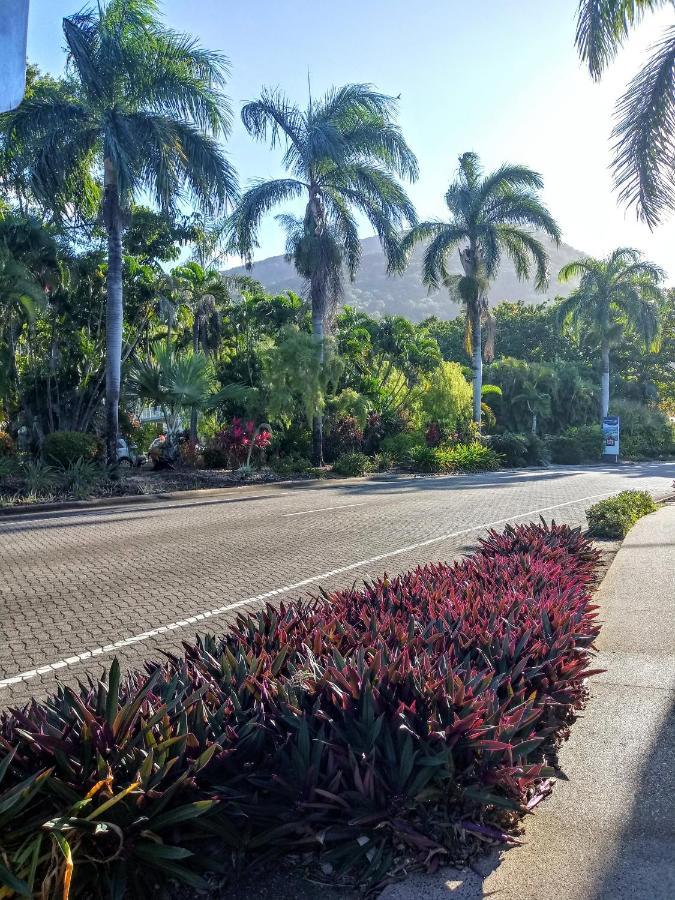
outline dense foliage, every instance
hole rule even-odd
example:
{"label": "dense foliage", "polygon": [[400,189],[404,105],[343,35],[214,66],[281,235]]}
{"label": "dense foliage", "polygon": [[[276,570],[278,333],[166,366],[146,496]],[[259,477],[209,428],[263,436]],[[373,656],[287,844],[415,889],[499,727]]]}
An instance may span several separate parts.
{"label": "dense foliage", "polygon": [[[417,178],[417,163],[396,122],[397,102],[368,84],[345,84],[302,108],[274,89],[244,107],[243,122],[253,137],[283,148],[288,178],[251,184],[228,218],[218,218],[208,201],[237,195],[235,174],[212,134],[226,134],[230,107],[223,97],[224,60],[165,28],[152,0],[130,5],[112,0],[64,23],[70,59],[62,78],[29,69],[26,100],[16,112],[0,117],[0,452],[15,480],[2,479],[1,493],[25,497],[48,483],[43,468],[20,480],[41,459],[68,466],[92,456],[84,446],[108,439],[119,384],[119,433],[144,454],[160,427],[174,443],[170,463],[227,467],[268,465],[281,474],[307,470],[320,447],[328,465],[349,454],[365,454],[377,470],[399,465],[437,472],[494,466],[493,449],[507,465],[596,460],[600,400],[622,419],[622,454],[633,459],[669,455],[673,448],[671,420],[675,412],[675,294],[660,289],[661,272],[632,250],[618,249],[605,260],[581,260],[564,271],[583,275],[571,298],[550,299],[535,306],[506,301],[487,311],[484,287],[506,255],[543,289],[547,274],[547,251],[523,226],[534,223],[558,240],[557,226],[539,200],[541,178],[525,166],[505,165],[485,175],[475,154],[464,154],[447,196],[449,221],[415,224],[417,218],[399,180]],[[414,323],[399,315],[373,316],[339,304],[343,279],[356,271],[361,253],[355,214],[371,221],[391,268],[399,267],[413,243],[424,243],[424,279],[464,298],[467,316]],[[306,205],[304,219],[283,216],[291,257],[308,290],[270,295],[250,277],[221,273],[231,242],[250,259],[262,216],[296,196]],[[233,418],[270,425],[269,442],[252,454],[233,452],[225,437]],[[81,452],[53,453],[54,433],[80,433]],[[446,278],[449,252],[462,256],[465,279]],[[185,212],[185,191],[194,193],[206,210]],[[162,127],[149,143],[139,138],[153,123]],[[481,391],[477,371],[488,358]],[[153,208],[133,202],[140,191]],[[399,243],[400,228],[413,224],[404,241]]]}
{"label": "dense foliage", "polygon": [[567,717],[582,701],[598,626],[589,595],[598,556],[577,529],[529,525],[490,534],[473,556],[453,565],[433,565],[318,600],[264,608],[254,616],[243,616],[222,638],[207,637],[169,660],[123,679],[115,662],[107,678],[0,717],[0,883],[23,893],[44,889],[50,896],[70,883],[73,897],[147,897],[163,879],[178,878],[197,888],[203,885],[201,873],[242,859],[305,849],[371,887],[403,865],[424,865],[432,848],[441,859],[467,858],[482,841],[510,841],[516,818],[537,803],[551,773],[546,757]]}
{"label": "dense foliage", "polygon": [[644,516],[655,511],[657,507],[649,491],[629,490],[594,504],[586,513],[590,534],[598,538],[623,538],[637,521]]}

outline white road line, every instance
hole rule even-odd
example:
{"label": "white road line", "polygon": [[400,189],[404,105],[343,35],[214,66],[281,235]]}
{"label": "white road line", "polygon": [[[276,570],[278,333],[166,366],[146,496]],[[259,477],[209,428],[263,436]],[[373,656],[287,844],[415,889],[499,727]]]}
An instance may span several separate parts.
{"label": "white road line", "polygon": [[51,671],[56,671],[79,663],[149,639],[176,629],[183,628],[232,611],[254,602],[259,602],[309,586],[328,578],[450,539],[510,522],[517,519],[535,516],[560,508],[582,503],[615,494],[617,490],[613,490],[529,511],[438,536],[343,566],[261,594],[188,617],[103,646],[81,652],[49,664],[44,664],[31,670],[0,680],[0,689],[28,680]]}
{"label": "white road line", "polygon": [[298,512],[282,514],[282,517],[292,517],[306,515],[326,511],[337,510],[365,505],[369,502],[367,501],[357,503],[343,504],[320,508],[315,508]]}

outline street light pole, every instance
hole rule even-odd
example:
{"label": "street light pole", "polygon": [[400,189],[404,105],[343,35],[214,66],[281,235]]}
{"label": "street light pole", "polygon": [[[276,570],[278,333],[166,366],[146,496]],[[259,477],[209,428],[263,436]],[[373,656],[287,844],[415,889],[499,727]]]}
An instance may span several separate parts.
{"label": "street light pole", "polygon": [[0,0],[0,113],[9,111],[19,105],[24,96],[26,80],[26,52],[29,0]]}

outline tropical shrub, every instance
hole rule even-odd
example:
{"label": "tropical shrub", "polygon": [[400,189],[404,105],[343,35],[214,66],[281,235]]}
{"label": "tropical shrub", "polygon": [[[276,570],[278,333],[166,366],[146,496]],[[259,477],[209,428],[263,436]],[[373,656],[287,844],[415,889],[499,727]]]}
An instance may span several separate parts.
{"label": "tropical shrub", "polygon": [[271,442],[271,433],[265,429],[257,429],[255,423],[251,420],[244,422],[237,417],[233,417],[229,427],[221,429],[207,444],[203,451],[204,464],[209,468],[231,468],[238,469],[248,461],[250,449],[254,448],[262,451],[267,449]]}
{"label": "tropical shrub", "polygon": [[407,456],[406,464],[415,471],[425,473],[437,473],[441,471],[441,464],[437,452],[437,448],[425,445],[420,446],[413,446]]}
{"label": "tropical shrub", "polygon": [[333,472],[346,477],[353,477],[362,476],[373,471],[374,465],[373,460],[362,452],[353,452],[341,455],[334,464],[333,468]]}
{"label": "tropical shrub", "polygon": [[589,595],[599,556],[578,529],[531,524],[490,533],[473,556],[451,565],[428,565],[407,574],[313,600],[266,607],[254,615],[242,615],[221,639],[209,636],[162,662],[122,678],[116,661],[102,681],[61,688],[50,700],[0,714],[0,883],[20,893],[80,898],[155,896],[162,881],[182,878],[194,891],[204,887],[203,873],[249,857],[314,850],[321,860],[371,888],[403,868],[474,855],[485,843],[510,842],[519,817],[534,807],[549,788],[549,755],[571,712],[582,705],[599,623]]}
{"label": "tropical shrub", "polygon": [[629,490],[601,501],[590,507],[586,513],[590,535],[601,538],[623,538],[636,522],[642,517],[657,510],[657,507],[651,495],[645,491]]}
{"label": "tropical shrub", "polygon": [[672,425],[665,414],[658,409],[634,401],[624,400],[614,400],[611,406],[612,415],[620,415],[620,456],[630,459],[645,459],[668,455],[675,449],[675,444]]}
{"label": "tropical shrub", "polygon": [[10,434],[5,431],[0,431],[0,457],[14,456],[15,452],[15,446]]}
{"label": "tropical shrub", "polygon": [[498,469],[500,464],[500,457],[491,447],[476,442],[469,444],[458,444],[450,446],[442,446],[434,448],[425,446],[414,448],[409,455],[409,465],[416,471],[430,473],[466,473],[488,471]]}
{"label": "tropical shrub", "polygon": [[312,468],[312,463],[307,457],[294,453],[272,461],[272,467],[275,473],[282,476],[289,476],[308,473]]}
{"label": "tropical shrub", "polygon": [[79,457],[76,461],[58,473],[59,487],[64,491],[76,499],[86,499],[90,497],[104,476],[101,466],[96,462]]}
{"label": "tropical shrub", "polygon": [[355,416],[343,416],[332,423],[326,432],[324,447],[324,454],[327,461],[332,462],[342,455],[348,453],[353,453],[362,449],[364,434]]}
{"label": "tropical shrub", "polygon": [[81,458],[86,461],[90,461],[101,458],[103,450],[101,442],[94,434],[70,431],[56,431],[45,436],[42,446],[42,457],[47,464],[66,468]]}
{"label": "tropical shrub", "polygon": [[417,448],[426,447],[424,435],[416,432],[403,432],[397,434],[391,435],[384,438],[381,443],[381,450],[389,454],[397,463],[406,464],[410,462],[410,455],[413,450]]}
{"label": "tropical shrub", "polygon": [[545,442],[538,436],[531,433],[517,433],[506,431],[500,434],[490,436],[489,446],[502,457],[502,465],[509,467],[537,466],[546,465],[551,458]]}
{"label": "tropical shrub", "polygon": [[492,448],[477,442],[470,444],[458,444],[454,446],[437,448],[436,453],[441,463],[442,471],[455,472],[464,472],[469,473],[496,470],[500,465],[500,457]]}
{"label": "tropical shrub", "polygon": [[454,431],[471,420],[472,408],[472,387],[465,377],[461,366],[454,362],[443,362],[428,377],[422,387],[420,402],[421,413],[426,421],[436,423],[445,431]]}
{"label": "tropical shrub", "polygon": [[228,450],[212,441],[211,441],[202,449],[202,457],[204,465],[207,469],[224,469],[228,467],[229,461],[229,454]]}
{"label": "tropical shrub", "polygon": [[373,458],[373,462],[374,470],[378,472],[383,472],[391,470],[395,467],[395,461],[392,455],[384,451],[379,451]]}
{"label": "tropical shrub", "polygon": [[56,488],[59,481],[57,469],[39,460],[33,462],[29,462],[24,469],[24,481],[27,492],[32,495],[38,496],[51,494]]}
{"label": "tropical shrub", "polygon": [[568,427],[559,435],[550,438],[549,447],[553,463],[576,464],[601,460],[603,449],[603,442],[602,431],[599,425],[583,425],[585,426]]}

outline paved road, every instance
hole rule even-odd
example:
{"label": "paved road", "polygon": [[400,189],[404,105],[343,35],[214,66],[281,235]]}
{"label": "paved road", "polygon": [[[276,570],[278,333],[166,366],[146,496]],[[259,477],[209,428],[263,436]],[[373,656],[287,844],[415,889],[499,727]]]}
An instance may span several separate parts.
{"label": "paved road", "polygon": [[254,607],[267,597],[275,599],[351,584],[386,571],[401,571],[427,561],[453,558],[470,548],[487,526],[502,526],[506,521],[545,518],[582,525],[586,508],[595,500],[626,488],[644,488],[662,496],[669,493],[675,474],[675,463],[615,467],[567,467],[548,470],[492,473],[479,476],[417,478],[285,485],[232,489],[210,497],[0,519],[0,707],[25,701],[30,694],[42,694],[54,686],[56,677],[73,682],[88,670],[98,675],[115,653],[123,664],[136,665],[200,631],[221,629],[237,610]]}

